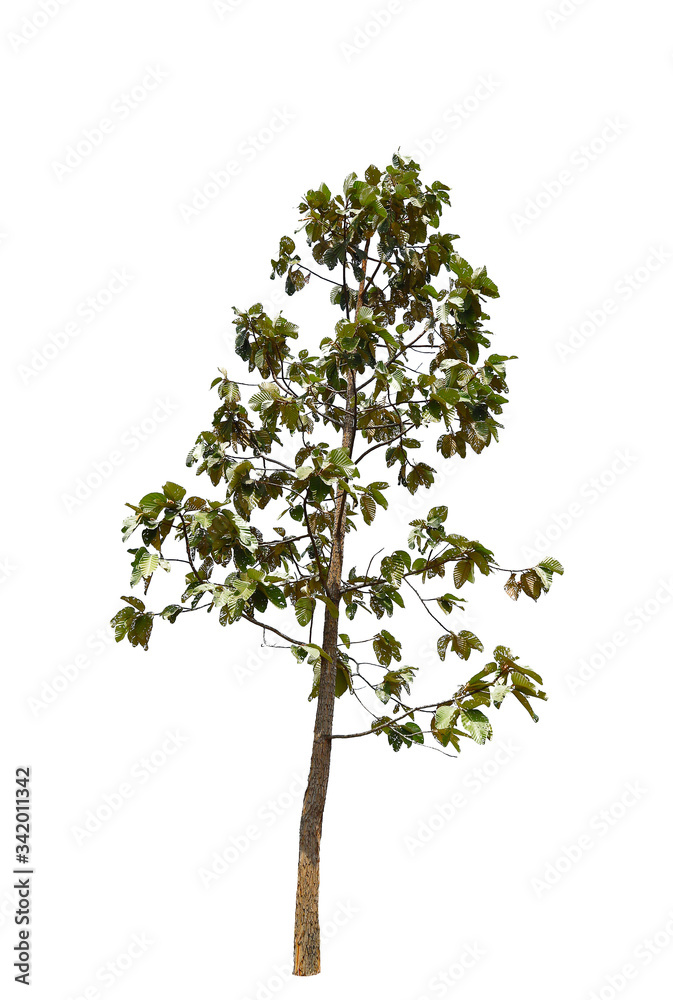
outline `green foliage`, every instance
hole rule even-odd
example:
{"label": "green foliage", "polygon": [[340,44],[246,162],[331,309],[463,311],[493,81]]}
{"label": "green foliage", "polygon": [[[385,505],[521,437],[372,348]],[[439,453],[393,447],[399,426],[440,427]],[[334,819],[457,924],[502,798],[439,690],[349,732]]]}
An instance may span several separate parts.
{"label": "green foliage", "polygon": [[[450,205],[449,188],[441,182],[423,183],[417,163],[396,155],[385,169],[369,166],[362,180],[352,173],[335,192],[323,184],[306,192],[299,205],[299,228],[309,248],[302,253],[293,237],[283,235],[271,267],[290,297],[325,279],[336,320],[317,347],[301,346],[298,328],[281,314],[272,319],[259,303],[234,311],[235,352],[254,382],[237,381],[223,368],[211,384],[218,401],[210,426],[198,435],[186,465],[209,480],[218,497],[209,501],[170,481],[133,504],[122,528],[123,541],[141,535],[132,555],[131,584],[147,591],[156,573],[179,565],[186,572],[175,602],[153,612],[132,596],[112,620],[116,640],[147,649],[156,617],[173,624],[184,614],[205,609],[225,628],[241,621],[268,630],[267,611],[286,611],[286,625],[272,628],[308,672],[309,698],[316,698],[326,663],[336,670],[335,695],[368,695],[391,707],[392,715],[375,719],[367,733],[385,734],[394,750],[422,743],[428,731],[443,746],[459,750],[462,738],[483,744],[493,733],[484,709],[499,708],[509,694],[537,721],[530,699],[545,699],[539,675],[519,663],[506,647],[496,647],[494,659],[448,697],[422,709],[430,715],[429,728],[421,729],[408,702],[417,667],[402,665],[402,643],[388,630],[370,625],[407,607],[403,594],[422,602],[437,637],[438,669],[444,687],[447,651],[466,661],[484,647],[473,632],[446,629],[441,620],[466,602],[453,592],[502,570],[489,547],[447,529],[448,507],[436,506],[411,522],[406,547],[399,537],[384,554],[366,552],[366,530],[388,510],[387,480],[369,480],[377,467],[395,470],[397,486],[411,494],[434,486],[435,470],[426,459],[443,463],[497,443],[507,392],[506,365],[514,357],[492,352],[485,307],[499,292],[484,266],[473,267],[455,250],[456,234],[439,231],[443,214]],[[506,572],[505,592],[516,601],[521,593],[537,602],[564,568],[551,556],[534,566]],[[339,633],[340,643],[327,649],[314,641],[314,624],[342,618],[366,624],[365,638]],[[335,583],[328,580],[335,553],[355,530],[361,532],[360,561]],[[423,589],[437,578],[445,581],[429,595]],[[373,681],[366,676],[365,666],[379,671]]]}

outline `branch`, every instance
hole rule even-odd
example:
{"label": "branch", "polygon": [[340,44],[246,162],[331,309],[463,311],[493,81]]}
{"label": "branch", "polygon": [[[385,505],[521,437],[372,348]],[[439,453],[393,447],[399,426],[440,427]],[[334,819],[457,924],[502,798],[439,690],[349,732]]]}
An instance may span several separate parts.
{"label": "branch", "polygon": [[381,724],[371,729],[360,732],[348,734],[334,734],[329,737],[331,739],[343,739],[356,738],[376,733],[390,725],[396,725],[399,720],[418,711],[428,708],[435,708],[440,704],[449,704],[452,702],[435,702],[427,705],[408,710],[397,718],[393,723],[387,722]]}
{"label": "branch", "polygon": [[294,473],[296,471],[293,467],[286,464],[265,454],[266,453],[261,453],[259,456],[263,461],[270,462],[283,468],[289,471]]}
{"label": "branch", "polygon": [[209,604],[198,605],[192,608],[181,608],[181,613],[187,613],[192,612],[197,610],[208,609],[214,607],[213,601]]}
{"label": "branch", "polygon": [[244,613],[241,617],[264,630],[267,629],[273,632],[282,638],[283,638],[295,646],[299,646],[303,645],[303,640],[299,639],[293,639],[269,624],[258,621],[254,618]]}
{"label": "branch", "polygon": [[[391,356],[388,360],[388,364],[395,360],[416,343],[425,335],[426,331],[424,329],[415,339],[406,344],[401,346],[400,350]],[[362,389],[378,378],[378,375],[374,375],[359,387]]]}
{"label": "branch", "polygon": [[383,551],[383,546],[373,554],[369,562],[365,575],[365,579],[368,579],[369,575],[369,571],[371,567],[373,561],[379,553]]}
{"label": "branch", "polygon": [[297,266],[307,271],[313,275],[338,287],[342,287],[342,283],[334,281],[319,273],[314,271],[302,263],[298,263]]}
{"label": "branch", "polygon": [[437,624],[447,633],[451,634],[451,630],[446,627],[429,609],[427,606],[427,602],[410,582],[407,578],[404,579],[407,584],[414,592],[423,605],[424,609]]}
{"label": "branch", "polygon": [[413,423],[409,423],[399,434],[392,438],[378,443],[372,446],[360,455],[355,462],[356,465],[365,457],[372,452],[383,446],[389,445],[401,439],[409,431],[415,426]]}
{"label": "branch", "polygon": [[196,578],[200,583],[204,582],[197,570],[193,561],[188,537],[186,522],[182,512],[178,512],[178,516],[182,524],[187,554],[189,563]]}
{"label": "branch", "polygon": [[322,586],[325,594],[327,594],[327,584],[323,572],[322,564],[317,546],[311,529],[309,516],[307,510],[307,499],[305,496],[302,501],[302,502],[307,530],[312,544],[319,575]]}
{"label": "branch", "polygon": [[[367,258],[370,242],[370,237],[368,237],[365,244],[365,258],[362,269],[362,278],[360,282],[356,304],[355,323],[355,329],[357,330],[358,317],[364,301]],[[349,451],[349,457],[352,459],[353,452],[357,430],[358,414],[358,388],[353,375],[353,398],[352,421],[353,431]]]}
{"label": "branch", "polygon": [[[461,690],[450,699],[442,700],[413,708],[399,715],[396,719],[388,722],[384,722],[372,729],[350,734],[334,734],[329,737],[331,739],[342,739],[357,738],[379,732],[383,729],[390,726],[394,727],[401,719],[418,712],[428,709],[436,709],[441,705],[450,705],[456,703],[462,696]],[[465,696],[469,697],[492,686],[496,683],[497,678],[492,681],[472,691],[465,692]]]}
{"label": "branch", "polygon": [[281,536],[275,539],[263,540],[258,544],[261,546],[263,545],[268,546],[275,546],[279,544],[289,544],[311,536],[307,533],[306,535],[294,536],[288,538]]}

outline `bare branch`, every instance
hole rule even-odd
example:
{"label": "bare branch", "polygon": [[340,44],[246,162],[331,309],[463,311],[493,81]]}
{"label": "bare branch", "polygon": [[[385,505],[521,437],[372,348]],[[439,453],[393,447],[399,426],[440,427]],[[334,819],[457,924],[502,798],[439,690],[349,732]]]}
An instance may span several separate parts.
{"label": "bare branch", "polygon": [[293,639],[269,624],[258,621],[254,618],[244,613],[242,617],[251,623],[263,629],[267,629],[288,641],[292,646],[301,646],[304,640],[298,639]]}

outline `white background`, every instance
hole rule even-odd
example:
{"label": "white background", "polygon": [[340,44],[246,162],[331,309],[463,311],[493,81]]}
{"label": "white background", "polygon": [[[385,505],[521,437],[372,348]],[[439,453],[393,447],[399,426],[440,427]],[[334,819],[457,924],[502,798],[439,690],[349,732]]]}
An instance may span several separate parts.
{"label": "white background", "polygon": [[[2,7],[2,191],[0,263],[4,289],[2,564],[3,659],[0,902],[0,977],[18,997],[24,988],[13,984],[12,777],[15,766],[32,765],[34,802],[33,997],[44,998],[343,996],[579,998],[669,998],[673,948],[670,836],[670,670],[669,279],[672,272],[670,98],[673,69],[670,7],[662,2],[528,0],[462,3],[404,0],[401,5],[234,0],[229,4],[73,0],[47,17],[33,0],[5,0]],[[327,935],[320,978],[289,982],[299,809],[313,726],[308,672],[284,652],[262,651],[247,626],[223,632],[214,618],[158,624],[148,652],[111,643],[105,625],[128,590],[129,558],[118,536],[125,505],[171,478],[208,497],[218,493],[184,468],[184,457],[217,404],[208,387],[220,364],[245,379],[233,349],[230,311],[281,291],[267,279],[280,234],[292,232],[302,191],[325,180],[334,190],[349,171],[387,163],[398,146],[453,189],[444,229],[462,234],[459,250],[475,265],[486,263],[503,296],[491,309],[495,351],[520,356],[510,367],[511,398],[501,444],[452,467],[439,486],[417,498],[416,510],[446,502],[450,528],[490,545],[504,565],[526,566],[551,552],[567,567],[546,598],[512,604],[494,577],[469,588],[471,625],[489,649],[502,641],[543,674],[550,697],[536,727],[518,705],[505,702],[490,746],[468,745],[458,761],[419,749],[393,754],[381,738],[336,744],[323,839],[322,912]],[[433,624],[411,606],[398,628],[408,636],[404,660],[425,668],[419,692],[452,690],[474,663],[435,661]],[[282,308],[313,337],[328,333],[337,314],[317,281]],[[83,823],[127,782],[133,793],[96,832],[82,836]],[[115,270],[127,275],[110,302],[89,322],[84,300],[106,288]],[[392,504],[385,539],[400,545],[412,512]],[[210,177],[237,164],[198,212],[184,211]],[[105,117],[113,126],[79,161],[69,152]],[[207,889],[198,873],[226,849],[233,862]],[[338,703],[337,732],[366,724],[361,709]],[[271,123],[281,130],[257,152],[249,142]],[[357,540],[359,557],[377,548],[375,533]],[[169,756],[160,750],[170,732],[184,742]],[[136,108],[119,111],[135,86]],[[148,781],[143,758],[159,761]]]}

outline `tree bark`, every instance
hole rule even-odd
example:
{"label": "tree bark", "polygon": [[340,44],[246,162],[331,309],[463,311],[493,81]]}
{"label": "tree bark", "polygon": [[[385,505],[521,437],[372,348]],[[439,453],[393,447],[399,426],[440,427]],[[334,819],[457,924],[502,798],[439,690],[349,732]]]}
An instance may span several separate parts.
{"label": "tree bark", "polygon": [[[331,659],[322,658],[311,762],[300,823],[298,876],[296,898],[294,941],[294,975],[308,976],[320,973],[319,879],[320,845],[330,766],[337,666],[338,612],[340,604],[346,518],[347,495],[340,490],[335,501],[332,549],[325,587],[325,591],[337,609],[337,619],[325,608],[322,648]],[[351,455],[355,439],[357,406],[355,374],[349,369],[346,408],[350,416],[343,430],[342,447]],[[363,302],[365,282],[364,275],[359,287],[355,319]]]}
{"label": "tree bark", "polygon": [[[320,841],[330,766],[337,663],[338,621],[325,607],[322,647],[331,659],[322,658],[311,762],[300,825],[298,877],[296,899],[294,946],[294,974],[304,976],[320,973],[319,884]],[[338,611],[339,607],[344,546],[346,494],[339,492],[334,511],[334,528],[332,552],[325,589]],[[353,428],[344,428],[343,447],[350,450],[350,437],[354,435]],[[354,386],[354,376],[349,371],[349,397]]]}

